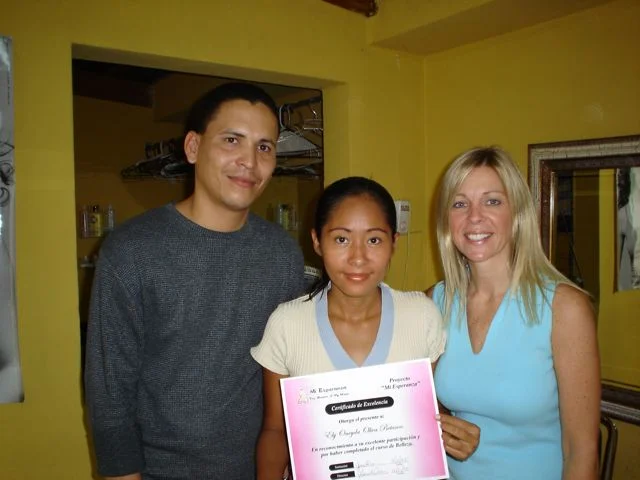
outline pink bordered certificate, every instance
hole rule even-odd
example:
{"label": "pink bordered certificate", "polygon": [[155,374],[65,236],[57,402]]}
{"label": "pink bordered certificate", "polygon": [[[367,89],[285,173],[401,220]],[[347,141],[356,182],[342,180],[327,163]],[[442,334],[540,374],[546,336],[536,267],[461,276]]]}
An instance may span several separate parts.
{"label": "pink bordered certificate", "polygon": [[447,479],[449,475],[439,425],[435,418],[438,410],[430,362],[423,359],[282,379],[281,386],[292,471],[294,480],[319,480],[352,479],[387,480],[391,479],[418,480]]}

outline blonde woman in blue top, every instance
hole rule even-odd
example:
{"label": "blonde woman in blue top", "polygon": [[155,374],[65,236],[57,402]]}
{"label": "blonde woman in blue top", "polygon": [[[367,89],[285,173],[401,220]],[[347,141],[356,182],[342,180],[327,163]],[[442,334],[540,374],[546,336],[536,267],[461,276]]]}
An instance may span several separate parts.
{"label": "blonde woman in blue top", "polygon": [[437,237],[446,279],[428,292],[439,306],[448,325],[447,346],[437,365],[435,379],[439,400],[453,415],[479,426],[481,431],[478,449],[464,462],[449,457],[450,471],[454,479],[588,480],[597,478],[600,389],[599,359],[594,312],[587,295],[556,270],[544,255],[539,238],[535,207],[528,188],[517,167],[507,153],[497,148],[476,148],[466,152],[453,161],[445,174],[440,188],[437,218]]}

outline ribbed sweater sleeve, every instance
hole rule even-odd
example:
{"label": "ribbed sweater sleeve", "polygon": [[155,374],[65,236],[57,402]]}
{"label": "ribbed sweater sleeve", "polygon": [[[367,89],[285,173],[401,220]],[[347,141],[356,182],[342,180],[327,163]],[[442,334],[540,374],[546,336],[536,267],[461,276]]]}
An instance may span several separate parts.
{"label": "ribbed sweater sleeve", "polygon": [[143,333],[142,316],[139,303],[135,301],[134,294],[126,289],[107,258],[103,256],[99,261],[94,280],[90,315],[92,324],[87,337],[86,391],[87,405],[90,417],[99,473],[104,476],[117,476],[143,471],[144,459],[138,430],[136,426],[136,397],[143,345]]}

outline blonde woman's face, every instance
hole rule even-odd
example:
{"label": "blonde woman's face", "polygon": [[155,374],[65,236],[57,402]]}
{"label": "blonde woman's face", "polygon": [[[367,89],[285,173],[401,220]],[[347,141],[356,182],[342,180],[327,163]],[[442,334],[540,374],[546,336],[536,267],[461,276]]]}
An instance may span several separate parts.
{"label": "blonde woman's face", "polygon": [[470,264],[481,264],[492,263],[501,264],[508,263],[511,255],[512,227],[512,214],[504,186],[495,171],[489,167],[475,167],[460,186],[449,209],[449,223],[454,244],[461,254],[465,256]]}

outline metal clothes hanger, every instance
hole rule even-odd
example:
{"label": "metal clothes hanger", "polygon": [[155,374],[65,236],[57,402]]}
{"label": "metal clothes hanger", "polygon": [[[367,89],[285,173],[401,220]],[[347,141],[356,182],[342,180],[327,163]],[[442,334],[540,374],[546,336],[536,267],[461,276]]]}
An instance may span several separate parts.
{"label": "metal clothes hanger", "polygon": [[[303,136],[302,133],[290,125],[291,121],[291,111],[288,105],[284,104],[279,107],[278,114],[278,118],[281,130],[276,146],[276,156],[306,156],[313,152],[319,152],[320,147]],[[287,122],[284,119],[286,112]]]}

